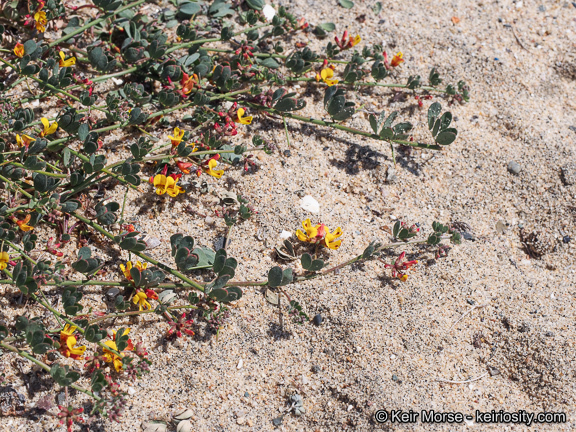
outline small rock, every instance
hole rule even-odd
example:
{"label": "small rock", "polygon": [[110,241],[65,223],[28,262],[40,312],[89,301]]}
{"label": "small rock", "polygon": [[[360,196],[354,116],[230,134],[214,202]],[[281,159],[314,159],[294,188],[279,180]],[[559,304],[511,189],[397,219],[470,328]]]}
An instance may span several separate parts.
{"label": "small rock", "polygon": [[516,162],[515,161],[511,161],[508,165],[508,171],[512,174],[517,175],[519,174],[521,170],[521,166]]}
{"label": "small rock", "polygon": [[280,239],[287,239],[291,237],[292,235],[292,233],[288,231],[284,230],[280,233]]}
{"label": "small rock", "polygon": [[193,428],[192,424],[190,420],[184,420],[179,423],[177,427],[176,432],[192,432]]}
{"label": "small rock", "polygon": [[290,150],[286,150],[283,152],[284,156],[289,157],[291,156],[291,152]]}
{"label": "small rock", "polygon": [[518,330],[519,332],[524,333],[528,332],[530,331],[530,327],[527,323],[523,323],[519,326]]}
{"label": "small rock", "polygon": [[501,220],[496,223],[496,229],[497,233],[502,234],[503,234],[506,232],[507,228],[507,223],[504,221]]}
{"label": "small rock", "polygon": [[395,374],[392,375],[392,380],[396,382],[398,381],[398,376]]}
{"label": "small rock", "polygon": [[247,425],[250,427],[254,426],[253,425],[253,423],[251,419],[248,419],[247,421]]}
{"label": "small rock", "polygon": [[387,171],[386,176],[386,182],[390,183],[394,183],[397,179],[395,168],[392,166],[390,166]]}
{"label": "small rock", "polygon": [[576,165],[575,163],[571,163],[566,165],[561,168],[561,178],[564,184],[564,185],[568,186],[572,185],[576,183]]}
{"label": "small rock", "polygon": [[237,417],[236,423],[239,425],[243,425],[246,421],[247,420],[243,417],[239,417],[238,419]]}
{"label": "small rock", "polygon": [[313,196],[307,195],[300,201],[300,207],[305,210],[312,213],[319,213],[320,209],[319,202],[312,197]]}
{"label": "small rock", "polygon": [[58,404],[64,406],[66,401],[66,397],[65,392],[62,392],[58,394],[57,397]]}
{"label": "small rock", "polygon": [[461,233],[462,237],[466,240],[472,241],[476,241],[476,240],[475,236],[470,233],[465,231]]}
{"label": "small rock", "polygon": [[321,370],[320,366],[316,365],[313,365],[311,369],[313,373],[319,373]]}
{"label": "small rock", "polygon": [[205,223],[208,225],[212,225],[215,221],[216,220],[212,217],[211,216],[207,216],[205,219]]}
{"label": "small rock", "polygon": [[323,320],[323,319],[321,315],[322,314],[318,314],[314,316],[313,320],[313,324],[317,326],[320,326],[322,324]]}
{"label": "small rock", "polygon": [[489,371],[490,376],[495,376],[500,374],[500,372],[497,368],[491,367],[490,366]]}
{"label": "small rock", "polygon": [[107,297],[109,301],[110,301],[114,300],[116,296],[120,293],[120,291],[119,289],[114,287],[114,288],[109,289],[106,294]]}
{"label": "small rock", "polygon": [[237,366],[237,369],[241,369],[243,366],[243,359],[240,359]]}
{"label": "small rock", "polygon": [[188,409],[181,409],[183,410],[176,411],[173,417],[175,421],[180,421],[187,420],[192,417],[193,413],[194,414],[192,410]]}
{"label": "small rock", "polygon": [[244,397],[248,398],[249,396],[250,398],[250,393],[249,392],[245,392]]}
{"label": "small rock", "polygon": [[563,242],[567,244],[568,243],[571,241],[571,237],[567,235],[565,235],[562,240],[563,240]]}
{"label": "small rock", "polygon": [[555,336],[554,332],[548,331],[545,334],[546,337],[553,337]]}
{"label": "small rock", "polygon": [[127,392],[130,396],[134,396],[132,395],[136,394],[136,389],[135,389],[132,387],[128,387]]}
{"label": "small rock", "polygon": [[[224,248],[225,246],[226,237],[222,236],[216,239],[213,244],[215,252],[216,251],[217,251]],[[231,241],[230,239],[228,242],[228,246],[231,242]]]}
{"label": "small rock", "polygon": [[277,417],[272,420],[274,426],[279,426],[281,425],[283,421],[283,417]]}

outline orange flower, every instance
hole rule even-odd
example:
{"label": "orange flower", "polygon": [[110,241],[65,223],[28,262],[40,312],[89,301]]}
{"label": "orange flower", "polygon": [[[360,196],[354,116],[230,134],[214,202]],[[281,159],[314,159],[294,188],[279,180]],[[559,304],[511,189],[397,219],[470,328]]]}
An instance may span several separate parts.
{"label": "orange flower", "polygon": [[183,77],[181,81],[182,89],[183,94],[187,94],[191,93],[194,88],[198,83],[198,75],[194,74],[190,76],[185,73],[183,73]]}
{"label": "orange flower", "polygon": [[351,47],[355,46],[361,42],[361,37],[358,35],[356,35],[353,39],[350,35],[349,44]]}
{"label": "orange flower", "polygon": [[72,358],[75,360],[79,360],[83,359],[82,355],[83,355],[87,347],[85,346],[76,347],[77,339],[73,334],[77,327],[75,326],[70,326],[70,324],[66,324],[60,335],[60,352],[66,357]]}
{"label": "orange flower", "polygon": [[173,147],[175,147],[179,145],[183,138],[185,131],[175,126],[174,131],[174,136],[168,136],[168,137],[171,141]]}
{"label": "orange flower", "polygon": [[23,57],[25,53],[24,49],[24,45],[20,43],[17,43],[13,51],[16,56],[20,58],[22,58]]}
{"label": "orange flower", "polygon": [[189,174],[190,173],[190,169],[188,169],[194,165],[195,164],[188,162],[177,161],[176,164],[181,171],[185,174]]}
{"label": "orange flower", "polygon": [[130,271],[133,267],[138,269],[141,272],[147,268],[147,263],[141,263],[140,261],[136,261],[133,265],[132,261],[128,261],[125,266],[122,264],[120,264],[120,268],[123,273],[128,280],[132,281],[133,279],[131,275]]}
{"label": "orange flower", "polygon": [[400,64],[404,62],[403,56],[403,52],[399,52],[395,55],[394,55],[391,61],[391,65],[392,67],[396,67],[400,65]]}
{"label": "orange flower", "polygon": [[28,214],[27,214],[23,220],[19,220],[14,217],[11,218],[12,221],[17,224],[22,231],[29,231],[33,230],[34,227],[31,226],[27,224],[30,220],[32,215]]}

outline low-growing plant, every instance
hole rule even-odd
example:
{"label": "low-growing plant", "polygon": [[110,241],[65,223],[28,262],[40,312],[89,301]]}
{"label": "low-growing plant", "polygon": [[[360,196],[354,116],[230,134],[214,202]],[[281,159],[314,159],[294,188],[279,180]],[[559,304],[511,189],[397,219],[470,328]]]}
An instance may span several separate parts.
{"label": "low-growing plant", "polygon": [[[282,263],[299,262],[301,267],[273,266],[263,281],[240,281],[236,276],[238,261],[227,253],[226,244],[233,228],[256,213],[246,196],[234,193],[224,198],[225,210],[221,215],[229,230],[219,251],[198,244],[189,234],[175,234],[170,239],[171,251],[161,263],[147,254],[148,244],[134,225],[126,222],[126,194],[129,189],[180,200],[182,194],[201,194],[227,170],[242,169],[249,174],[257,167],[252,155],[259,151],[275,155],[276,147],[255,133],[249,146],[237,138],[239,131],[250,132],[251,123],[268,118],[295,121],[343,131],[388,144],[394,157],[395,146],[439,150],[455,141],[458,131],[451,126],[452,116],[437,100],[428,107],[427,124],[431,136],[417,140],[411,133],[414,126],[397,111],[371,113],[362,129],[350,127],[346,122],[360,111],[354,96],[359,88],[393,88],[414,99],[419,108],[435,97],[452,104],[469,100],[469,89],[463,81],[443,87],[438,68],[430,71],[427,84],[418,74],[400,80],[404,56],[401,51],[389,57],[380,44],[369,45],[358,35],[343,34],[327,43],[323,52],[314,52],[302,41],[291,47],[291,37],[297,34],[326,39],[337,27],[329,22],[313,27],[281,6],[275,9],[260,0],[171,0],[170,7],[156,7],[153,15],[139,11],[146,1],[96,0],[78,7],[59,0],[11,0],[0,5],[0,62],[3,68],[0,92],[0,268],[4,290],[17,289],[28,305],[27,311],[0,326],[0,349],[14,353],[44,369],[61,388],[74,388],[95,400],[90,414],[68,401],[56,410],[46,398],[40,407],[56,415],[69,430],[86,415],[101,415],[118,421],[129,396],[119,389],[122,376],[137,377],[151,368],[144,345],[134,342],[129,328],[112,328],[115,318],[153,313],[166,323],[166,338],[193,336],[200,320],[218,334],[230,312],[228,305],[242,297],[245,286],[267,286],[280,308],[280,297],[287,297],[286,311],[296,324],[310,321],[302,306],[287,293],[287,285],[337,273],[343,267],[369,260],[381,260],[394,278],[404,281],[416,260],[405,261],[405,251],[395,259],[386,258],[390,249],[418,243],[438,247],[438,257],[448,250],[441,241],[460,242],[459,234],[436,221],[427,239],[414,240],[420,229],[397,222],[391,232],[394,241],[389,244],[372,243],[358,256],[333,267],[327,263],[345,238],[343,230],[307,220],[277,252]],[[89,236],[117,251],[128,251],[130,259],[120,265],[117,280],[100,280],[101,272],[112,270],[86,245]],[[108,312],[97,312],[83,304],[82,288],[86,286],[117,287],[119,291],[110,302]],[[118,154],[118,161],[110,163],[102,150],[107,133],[120,129],[133,138],[127,154]],[[324,119],[297,114],[307,105],[296,83],[323,95]],[[123,203],[102,199],[101,186],[109,179],[125,192]],[[50,117],[39,116],[30,106],[36,100],[53,110]],[[167,143],[153,136],[154,127],[171,127]],[[63,257],[62,248],[74,241],[78,248],[73,257]],[[44,244],[36,234],[50,228],[56,233]],[[59,302],[48,301],[43,290],[57,290]],[[198,282],[194,276],[199,272],[213,276],[209,282]],[[143,177],[149,163],[155,163],[151,177]],[[353,7],[353,2],[340,0],[341,7]],[[379,14],[383,4],[377,2],[374,11]]]}

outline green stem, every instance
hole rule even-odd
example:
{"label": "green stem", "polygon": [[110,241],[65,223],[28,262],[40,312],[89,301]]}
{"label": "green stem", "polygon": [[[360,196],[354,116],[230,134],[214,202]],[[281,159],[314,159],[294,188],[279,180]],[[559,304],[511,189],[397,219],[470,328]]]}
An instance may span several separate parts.
{"label": "green stem", "polygon": [[[33,363],[37,365],[48,372],[52,369],[46,364],[27,353],[15,347],[4,342],[0,342],[0,347],[13,352],[27,359]],[[98,401],[102,399],[92,392],[79,386],[75,384],[72,384],[69,386],[93,398]]]}
{"label": "green stem", "polygon": [[397,143],[418,148],[434,150],[441,150],[442,147],[438,145],[431,145],[423,143],[401,140],[385,139],[376,134],[345,126],[335,122],[327,122],[325,121],[302,116],[286,112],[281,112],[277,110],[253,103],[249,102],[243,102],[244,105],[263,111],[285,117],[290,118],[304,122],[332,128],[345,131],[354,134],[368,137],[374,139],[391,143]]}
{"label": "green stem", "polygon": [[[172,269],[166,265],[161,263],[149,256],[140,252],[131,251],[131,253],[164,270],[170,274],[184,281],[199,291],[204,292],[204,286],[187,277],[183,274],[177,271]],[[74,212],[71,215],[84,222],[85,224],[90,226],[114,242],[114,236],[108,232],[102,227],[96,223]]]}
{"label": "green stem", "polygon": [[134,8],[144,3],[147,0],[139,0],[114,11],[109,12],[102,17],[89,22],[89,23],[73,31],[50,43],[48,46],[51,47],[55,46],[83,32],[88,29],[125,10],[129,9]]}
{"label": "green stem", "polygon": [[0,180],[1,180],[8,183],[13,185],[14,187],[18,189],[20,193],[21,193],[28,198],[32,198],[32,195],[27,192],[21,188],[12,181],[4,177],[5,176],[0,175]]}
{"label": "green stem", "polygon": [[[155,309],[148,309],[150,310],[134,311],[119,313],[115,313],[100,317],[90,321],[89,324],[91,325],[108,319],[121,317],[124,316],[131,316],[151,313],[155,313]],[[176,306],[168,307],[167,310],[191,309],[197,309],[197,307],[192,305],[185,305],[181,306]]]}

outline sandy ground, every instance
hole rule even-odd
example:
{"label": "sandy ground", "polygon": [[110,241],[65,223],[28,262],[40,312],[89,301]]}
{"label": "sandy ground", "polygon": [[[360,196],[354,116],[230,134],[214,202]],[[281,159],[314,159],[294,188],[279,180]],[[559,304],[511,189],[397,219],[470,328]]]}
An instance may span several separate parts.
{"label": "sandy ground", "polygon": [[[332,3],[296,0],[280,2],[315,24],[328,21],[374,42],[383,42],[387,52],[403,51],[406,59],[400,78],[417,73],[425,77],[434,65],[450,83],[462,78],[471,85],[471,103],[451,106],[459,133],[457,141],[442,152],[397,150],[396,182],[384,181],[392,163],[389,148],[375,141],[289,121],[291,156],[258,156],[259,172],[247,175],[231,168],[221,180],[207,179],[215,194],[230,188],[247,196],[259,214],[234,230],[228,252],[240,261],[237,280],[260,280],[276,262],[273,251],[282,230],[295,231],[305,217],[344,230],[342,247],[328,256],[333,265],[357,255],[372,239],[391,240],[382,227],[391,226],[396,218],[421,225],[426,236],[433,221],[469,223],[475,237],[450,250],[447,257],[436,260],[432,249],[412,247],[405,250],[420,261],[405,284],[393,279],[378,261],[346,268],[338,275],[289,286],[287,292],[301,303],[310,317],[320,313],[324,323],[299,326],[286,319],[281,330],[276,308],[267,303],[260,288],[247,288],[217,339],[201,327],[195,336],[170,345],[161,342],[168,325],[151,317],[116,322],[117,326],[129,324],[136,339],[147,341],[154,371],[137,382],[123,381],[132,396],[122,424],[94,423],[83,431],[138,431],[143,420],[168,418],[176,409],[191,408],[194,431],[273,431],[273,419],[280,416],[293,392],[303,396],[305,416],[286,415],[278,431],[393,430],[529,430],[522,425],[378,424],[372,418],[377,409],[473,413],[479,411],[566,412],[566,424],[532,426],[531,430],[575,430],[575,304],[576,187],[561,177],[561,168],[576,161],[575,79],[576,7],[568,1],[445,1],[383,2],[384,9],[378,18],[371,10],[373,2],[358,2],[350,12]],[[186,211],[188,205],[207,215],[219,199],[192,192],[175,200],[154,197],[143,205],[142,194],[129,193],[127,214],[145,231],[158,236],[164,244],[149,253],[169,263],[169,237],[177,231],[191,235],[207,246],[226,231],[221,218],[213,224]],[[368,110],[400,110],[402,119],[414,122],[416,139],[427,140],[426,110],[419,111],[413,99],[395,101],[389,89],[363,90],[354,99]],[[274,119],[256,122],[232,143],[243,143],[256,131],[288,151],[282,123]],[[51,431],[55,420],[41,415],[33,419],[1,418],[0,427],[13,431]],[[521,242],[520,226],[527,232],[540,231],[552,250],[538,260],[528,255]],[[302,86],[298,91],[306,95],[305,115],[322,118],[321,95]],[[110,161],[127,154],[126,138],[112,134],[106,141]],[[309,214],[299,207],[300,196],[308,194],[320,202],[320,214]],[[89,288],[85,305],[100,307],[105,289]],[[368,130],[367,114],[359,113],[346,124]],[[522,166],[516,176],[506,169],[511,160]],[[100,256],[114,264],[119,256],[103,250]],[[26,401],[32,406],[47,388],[43,387]],[[20,375],[10,383],[27,394]],[[311,46],[319,50],[325,43],[311,38]],[[166,139],[169,130],[158,130],[156,136]],[[471,381],[455,385],[441,380]],[[107,196],[122,197],[120,188]],[[363,25],[354,18],[366,13]],[[306,40],[301,33],[292,42]],[[9,358],[2,358],[6,373]]]}

